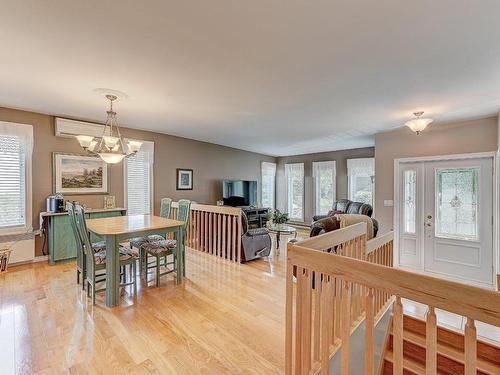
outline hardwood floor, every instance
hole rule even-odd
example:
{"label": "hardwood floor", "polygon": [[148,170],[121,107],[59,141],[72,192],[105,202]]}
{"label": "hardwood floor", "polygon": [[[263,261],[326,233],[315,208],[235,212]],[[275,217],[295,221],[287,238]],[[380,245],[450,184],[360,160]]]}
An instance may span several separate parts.
{"label": "hardwood floor", "polygon": [[0,277],[0,374],[7,374],[239,374],[280,374],[284,373],[285,251],[272,260],[260,260],[241,265],[221,260],[188,248],[187,255],[187,277],[182,285],[175,286],[174,276],[163,277],[161,289],[154,287],[154,280],[147,287],[143,280],[136,299],[129,288],[122,294],[120,307],[109,309],[104,306],[104,293],[98,294],[96,307],[92,305],[76,283],[75,266],[73,262],[51,266],[44,263],[14,267]]}

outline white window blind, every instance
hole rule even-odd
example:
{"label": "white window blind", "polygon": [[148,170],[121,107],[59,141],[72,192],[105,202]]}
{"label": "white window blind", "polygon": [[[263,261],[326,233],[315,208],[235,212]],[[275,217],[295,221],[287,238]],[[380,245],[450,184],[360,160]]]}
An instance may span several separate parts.
{"label": "white window blind", "polygon": [[153,192],[153,172],[154,146],[154,142],[144,142],[137,154],[125,159],[124,167],[125,169],[125,192],[127,212],[130,215],[151,214],[153,211],[153,204],[152,200]]}
{"label": "white window blind", "polygon": [[275,188],[276,168],[276,164],[268,162],[262,162],[261,167],[261,177],[262,182],[261,189],[261,199],[262,207],[271,208],[275,208]]}
{"label": "white window blind", "polygon": [[374,190],[375,166],[375,162],[374,158],[361,158],[357,159],[347,159],[348,179],[348,191],[349,195],[348,198],[353,201],[367,203],[373,206]]}
{"label": "white window blind", "polygon": [[287,209],[290,219],[294,221],[304,221],[304,163],[294,163],[292,164],[285,164],[285,173],[287,184]]}
{"label": "white window blind", "polygon": [[325,215],[331,210],[336,196],[336,166],[335,161],[324,161],[320,162],[312,162],[313,170],[314,189],[315,199],[315,211],[316,215]]}
{"label": "white window blind", "polygon": [[31,125],[26,125],[2,122],[0,122],[0,233],[7,234],[19,232],[23,232],[31,230],[31,161],[33,145],[33,129]]}

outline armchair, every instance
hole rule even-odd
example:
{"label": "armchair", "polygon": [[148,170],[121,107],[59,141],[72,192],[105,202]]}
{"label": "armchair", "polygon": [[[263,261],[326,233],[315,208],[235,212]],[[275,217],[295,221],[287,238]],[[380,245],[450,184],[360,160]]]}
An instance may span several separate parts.
{"label": "armchair", "polygon": [[248,229],[248,219],[245,213],[242,210],[242,224],[241,247],[241,254],[242,262],[246,262],[252,260],[264,257],[269,256],[272,247],[271,238],[267,229],[266,228]]}

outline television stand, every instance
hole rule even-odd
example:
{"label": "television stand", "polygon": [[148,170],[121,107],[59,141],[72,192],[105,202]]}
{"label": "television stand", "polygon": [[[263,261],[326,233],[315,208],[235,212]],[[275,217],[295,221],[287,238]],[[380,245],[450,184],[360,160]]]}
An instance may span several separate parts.
{"label": "television stand", "polygon": [[238,206],[247,215],[248,221],[249,229],[252,229],[265,227],[268,220],[269,208],[257,208],[249,206]]}

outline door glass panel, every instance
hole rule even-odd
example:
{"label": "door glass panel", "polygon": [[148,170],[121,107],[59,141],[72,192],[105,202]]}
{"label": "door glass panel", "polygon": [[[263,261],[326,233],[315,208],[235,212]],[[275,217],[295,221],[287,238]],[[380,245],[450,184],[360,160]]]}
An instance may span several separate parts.
{"label": "door glass panel", "polygon": [[404,173],[404,228],[406,233],[410,233],[414,234],[416,231],[416,170],[406,170]]}
{"label": "door glass panel", "polygon": [[478,184],[479,168],[445,168],[436,170],[436,237],[441,237],[458,239],[463,240],[478,240]]}

